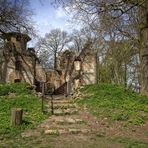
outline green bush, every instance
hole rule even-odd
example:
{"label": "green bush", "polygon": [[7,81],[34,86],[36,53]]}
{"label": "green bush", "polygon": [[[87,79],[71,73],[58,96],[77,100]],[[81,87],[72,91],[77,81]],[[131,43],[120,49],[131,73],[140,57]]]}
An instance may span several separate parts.
{"label": "green bush", "polygon": [[30,85],[26,83],[14,83],[10,84],[0,84],[0,96],[3,96],[7,95],[11,93],[22,94],[28,94],[32,93],[32,89]]}

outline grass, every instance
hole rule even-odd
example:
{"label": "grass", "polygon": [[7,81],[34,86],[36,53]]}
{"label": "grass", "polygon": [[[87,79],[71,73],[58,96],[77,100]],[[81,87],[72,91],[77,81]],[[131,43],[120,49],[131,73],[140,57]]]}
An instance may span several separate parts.
{"label": "grass", "polygon": [[[137,130],[133,131],[132,132],[134,136],[129,136],[125,134],[117,135],[112,134],[112,136],[107,136],[111,133],[107,133],[106,126],[102,126],[102,131],[101,131],[87,135],[82,135],[85,137],[78,137],[71,135],[73,134],[60,136],[54,135],[45,135],[43,131],[39,136],[27,137],[21,137],[21,132],[27,129],[33,128],[42,121],[49,115],[42,115],[41,110],[41,102],[35,94],[30,86],[26,84],[22,83],[16,84],[10,84],[0,85],[0,121],[0,147],[10,147],[14,148],[19,147],[54,147],[59,145],[61,147],[90,147],[94,148],[99,146],[102,147],[114,147],[137,148],[146,148],[148,145],[148,143],[144,140],[148,133],[145,130],[145,136],[141,137]],[[139,125],[143,124],[147,122],[148,108],[148,97],[140,95],[116,85],[100,84],[98,85],[92,85],[86,86],[81,90],[86,97],[76,101],[82,106],[86,106],[91,113],[99,118],[106,118],[110,121],[121,121],[130,124]],[[10,124],[11,108],[15,107],[22,108],[24,112],[23,117],[23,124],[19,126],[15,127],[11,126]],[[122,132],[123,128],[118,132]],[[87,143],[85,142],[87,138]]]}
{"label": "grass", "polygon": [[81,89],[82,94],[88,94],[84,96],[86,97],[80,100],[76,101],[81,105],[86,106],[90,112],[94,115],[98,117],[107,118],[112,120],[121,121],[125,121],[130,124],[139,125],[144,124],[148,119],[148,98],[147,96],[143,96],[134,92],[130,91],[132,90],[127,90],[120,86],[108,84],[100,84],[98,85],[88,85]]}
{"label": "grass", "polygon": [[111,140],[109,141],[121,143],[123,145],[124,145],[125,148],[147,148],[148,144],[147,142],[140,141],[133,139],[125,137],[115,137],[108,140]]}
{"label": "grass", "polygon": [[[30,129],[34,127],[48,116],[47,114],[43,115],[41,112],[41,103],[40,99],[36,96],[31,87],[25,83],[17,83],[13,84],[0,84],[0,127],[0,140],[11,138],[13,138],[18,135],[24,130],[26,129]],[[18,126],[15,127],[10,125],[11,111],[12,108],[22,108],[23,110],[23,121],[22,125]]]}

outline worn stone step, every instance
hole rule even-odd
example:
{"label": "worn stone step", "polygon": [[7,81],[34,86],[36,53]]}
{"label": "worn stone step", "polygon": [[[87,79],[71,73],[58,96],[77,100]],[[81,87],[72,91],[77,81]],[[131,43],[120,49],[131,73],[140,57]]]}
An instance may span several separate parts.
{"label": "worn stone step", "polygon": [[79,111],[75,108],[70,108],[72,109],[54,109],[54,115],[60,116],[63,115],[68,115],[77,114],[78,112]]}
{"label": "worn stone step", "polygon": [[36,137],[40,136],[41,132],[40,134],[40,131],[34,130],[27,130],[23,132],[22,131],[21,135],[23,138],[32,137]]}
{"label": "worn stone step", "polygon": [[51,116],[43,122],[43,124],[47,124],[50,123],[48,124],[60,121],[62,122],[63,120],[64,122],[70,120],[70,119],[75,120],[76,123],[82,123],[83,122],[84,124],[84,120],[78,115],[80,114],[77,114],[73,115],[75,114],[71,115],[59,116],[53,115]]}
{"label": "worn stone step", "polygon": [[76,108],[77,107],[76,104],[54,104],[53,107],[55,109],[61,108],[62,109],[72,108]]}
{"label": "worn stone step", "polygon": [[55,100],[68,99],[68,97],[67,99],[65,95],[52,95],[53,99]]}
{"label": "worn stone step", "polygon": [[49,130],[45,130],[45,134],[54,135],[59,135],[59,130],[55,129],[47,129]]}
{"label": "worn stone step", "polygon": [[[61,104],[64,103],[62,104],[67,103],[73,103],[73,100],[67,99],[62,99],[60,100],[53,100],[53,103],[56,104]],[[49,105],[51,102],[52,101],[49,101]]]}
{"label": "worn stone step", "polygon": [[[62,108],[60,109],[64,108],[62,109],[72,108],[76,108],[78,106],[75,104],[65,103],[61,103],[59,104],[55,103],[54,105],[53,103],[53,108],[55,109]],[[51,106],[51,104],[49,104],[45,105],[45,106],[50,108]]]}
{"label": "worn stone step", "polygon": [[52,135],[68,134],[81,134],[79,133],[86,134],[91,132],[91,130],[89,129],[84,129],[74,128],[71,128],[67,129],[49,129],[45,130],[45,134]]}
{"label": "worn stone step", "polygon": [[65,99],[69,99],[64,95],[52,95],[52,98],[51,95],[46,95],[45,97],[49,99],[50,100],[51,99],[58,100]]}
{"label": "worn stone step", "polygon": [[56,123],[59,124],[80,124],[85,123],[84,120],[80,119],[75,119],[68,117],[70,118],[60,119],[56,119],[52,121]]}
{"label": "worn stone step", "polygon": [[[55,103],[53,105],[54,110],[55,109],[59,109],[57,108],[62,109],[74,108],[78,108],[76,104],[64,103],[59,103],[61,104]],[[51,104],[44,105],[46,106],[46,107],[50,109],[51,108]]]}
{"label": "worn stone step", "polygon": [[68,130],[68,128],[87,128],[90,126],[86,124],[81,124],[77,123],[79,124],[75,123],[72,123],[68,124],[70,123],[65,123],[65,122],[61,120],[61,122],[59,121],[58,123],[54,122],[48,122],[50,123],[40,125],[40,128],[45,129],[59,129],[63,128]]}

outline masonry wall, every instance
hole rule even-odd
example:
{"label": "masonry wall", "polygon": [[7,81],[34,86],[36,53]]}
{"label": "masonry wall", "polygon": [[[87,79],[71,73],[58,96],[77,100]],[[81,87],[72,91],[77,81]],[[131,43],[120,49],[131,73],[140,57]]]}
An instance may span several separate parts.
{"label": "masonry wall", "polygon": [[35,64],[32,58],[31,57],[23,56],[20,58],[21,66],[21,70],[19,71],[16,70],[15,63],[16,62],[14,57],[11,57],[7,63],[6,60],[3,64],[2,68],[3,70],[3,74],[4,78],[3,78],[6,83],[12,83],[17,79],[21,79],[21,81],[29,83],[31,85],[33,85],[35,80],[35,79],[39,82],[46,82],[46,73],[45,71],[40,64]]}
{"label": "masonry wall", "polygon": [[46,82],[46,72],[42,67],[39,62],[35,54],[35,52],[33,48],[29,48],[29,49],[26,48],[27,44],[27,43],[30,39],[31,38],[27,35],[14,32],[12,32],[10,33],[4,34],[4,48],[2,51],[3,56],[3,60],[1,64],[2,76],[2,81],[8,83],[12,83],[16,81],[23,81],[29,83],[30,85],[34,85],[37,81],[37,83],[42,82]]}
{"label": "masonry wall", "polygon": [[3,71],[3,77],[5,78],[3,78],[6,83],[13,83],[16,79],[20,79],[20,80],[28,83],[32,85],[33,83],[34,85],[34,74],[35,74],[33,61],[31,57],[23,56],[19,57],[20,67],[22,69],[18,70],[20,71],[16,70],[16,60],[14,56],[12,56],[7,60],[5,60],[2,67]]}
{"label": "masonry wall", "polygon": [[74,66],[74,62],[77,57],[76,56],[73,52],[69,51],[64,51],[66,52],[61,53],[58,58],[57,60],[58,65],[57,66],[58,70],[61,74],[60,73],[61,86],[63,85],[70,80],[71,82],[71,89],[72,91],[78,87],[79,85],[83,85],[96,84],[97,79],[96,74],[96,66],[97,68],[96,61],[96,53],[87,52],[84,52],[79,55],[80,63],[81,63],[80,70],[78,71],[76,71]]}
{"label": "masonry wall", "polygon": [[97,79],[96,76],[96,66],[97,68],[96,61],[96,54],[89,54],[87,55],[86,55],[83,61],[82,66],[82,84],[84,85],[95,84],[97,80],[95,79]]}

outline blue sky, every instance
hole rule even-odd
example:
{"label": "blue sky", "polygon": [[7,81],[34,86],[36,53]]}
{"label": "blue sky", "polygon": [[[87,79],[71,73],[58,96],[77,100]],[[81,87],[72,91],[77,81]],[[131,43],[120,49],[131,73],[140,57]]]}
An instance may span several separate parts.
{"label": "blue sky", "polygon": [[30,3],[30,5],[35,15],[34,14],[33,19],[36,24],[35,26],[39,35],[42,36],[44,36],[46,32],[47,33],[52,29],[57,28],[61,28],[62,30],[66,30],[68,31],[70,29],[68,25],[67,18],[68,20],[68,14],[61,8],[55,8],[55,7],[51,5],[51,0],[31,0]]}

